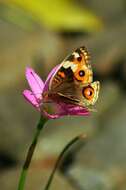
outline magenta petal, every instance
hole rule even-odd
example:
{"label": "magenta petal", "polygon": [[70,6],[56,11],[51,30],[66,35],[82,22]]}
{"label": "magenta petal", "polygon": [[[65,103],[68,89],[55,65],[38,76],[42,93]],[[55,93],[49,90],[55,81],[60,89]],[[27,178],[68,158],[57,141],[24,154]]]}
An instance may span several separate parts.
{"label": "magenta petal", "polygon": [[36,98],[41,99],[41,95],[43,91],[44,85],[44,83],[41,79],[35,72],[33,69],[28,67],[27,69],[26,67],[26,77],[28,81],[30,87],[32,91],[36,97]]}
{"label": "magenta petal", "polygon": [[37,108],[38,111],[40,111],[39,104],[37,101],[37,100],[33,93],[29,90],[24,90],[23,95],[28,102],[32,104],[35,108]]}
{"label": "magenta petal", "polygon": [[59,65],[57,65],[50,71],[46,80],[45,83],[49,80],[50,80],[50,79],[55,73],[59,68],[61,65],[60,63]]}
{"label": "magenta petal", "polygon": [[87,108],[80,106],[72,104],[70,104],[62,103],[61,106],[64,111],[65,111],[65,115],[79,115],[77,116],[81,115],[79,116],[85,116],[90,114],[90,113]]}
{"label": "magenta petal", "polygon": [[45,111],[42,111],[42,115],[43,115],[48,118],[51,119],[56,119],[62,117],[64,115],[56,114],[50,114]]}
{"label": "magenta petal", "polygon": [[53,119],[60,118],[67,115],[80,116],[86,116],[90,115],[90,113],[86,108],[78,106],[71,104],[67,104],[62,102],[59,104],[55,103],[52,105],[54,109],[54,112],[52,113],[50,113],[44,110],[43,108],[42,113],[42,114],[49,118],[49,119]]}
{"label": "magenta petal", "polygon": [[45,86],[43,91],[45,91],[49,88],[48,87],[50,80],[54,75],[57,71],[61,65],[60,63],[59,65],[55,66],[50,72],[48,75],[48,76],[45,82]]}
{"label": "magenta petal", "polygon": [[63,110],[61,112],[61,109],[59,113],[51,114],[50,114],[45,111],[44,110],[42,114],[44,115],[46,115],[44,116],[50,119],[55,119],[60,118],[67,115],[78,116],[89,116],[90,115],[89,111],[84,108],[80,108],[79,106],[75,106],[77,107],[70,109],[72,108],[65,110],[67,111]]}
{"label": "magenta petal", "polygon": [[72,108],[72,105],[70,109],[70,107],[67,108],[68,110],[69,115],[75,115],[82,116],[86,116],[90,115],[90,113],[86,108],[78,106],[73,106]]}

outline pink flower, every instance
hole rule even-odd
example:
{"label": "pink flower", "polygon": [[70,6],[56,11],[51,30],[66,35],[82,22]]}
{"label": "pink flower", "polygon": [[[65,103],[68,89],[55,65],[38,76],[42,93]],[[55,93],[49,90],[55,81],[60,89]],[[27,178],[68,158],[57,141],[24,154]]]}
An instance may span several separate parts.
{"label": "pink flower", "polygon": [[[54,67],[50,73],[49,74],[45,82],[38,76],[32,68],[26,68],[26,78],[28,82],[31,89],[32,90],[24,90],[23,94],[26,100],[32,104],[41,114],[48,118],[53,119],[59,118],[66,115],[77,115],[84,116],[89,115],[89,111],[85,108],[77,105],[71,104],[66,103],[62,101],[58,102],[53,100],[52,102],[45,103],[44,101],[43,94],[46,90],[47,91],[50,80],[53,76],[56,71],[59,67],[61,65],[57,65],[59,66]],[[51,110],[51,114],[50,112]]]}

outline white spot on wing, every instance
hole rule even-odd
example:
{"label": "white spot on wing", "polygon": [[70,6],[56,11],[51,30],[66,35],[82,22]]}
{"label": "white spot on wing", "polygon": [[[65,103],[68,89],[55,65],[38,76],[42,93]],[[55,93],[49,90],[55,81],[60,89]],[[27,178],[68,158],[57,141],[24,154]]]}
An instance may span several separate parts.
{"label": "white spot on wing", "polygon": [[63,67],[67,69],[67,68],[71,67],[71,63],[72,64],[70,61],[66,61],[63,63]]}
{"label": "white spot on wing", "polygon": [[78,65],[76,64],[72,64],[71,67],[72,71],[75,72],[76,72],[76,71],[78,67]]}
{"label": "white spot on wing", "polygon": [[72,54],[76,57],[74,58],[77,58],[81,56],[76,52],[75,52]]}

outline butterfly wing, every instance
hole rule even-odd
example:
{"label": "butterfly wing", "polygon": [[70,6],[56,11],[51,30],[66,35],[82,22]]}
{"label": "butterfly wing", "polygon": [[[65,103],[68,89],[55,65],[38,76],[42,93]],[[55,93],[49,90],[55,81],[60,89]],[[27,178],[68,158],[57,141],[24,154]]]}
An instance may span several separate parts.
{"label": "butterfly wing", "polygon": [[75,86],[75,90],[72,92],[74,92],[73,94],[69,93],[66,95],[65,95],[62,93],[58,93],[59,96],[63,98],[65,99],[63,100],[69,103],[71,102],[72,103],[82,106],[87,107],[91,105],[94,105],[98,98],[100,88],[100,84],[99,81],[95,81],[95,82],[85,85]]}
{"label": "butterfly wing", "polygon": [[[54,89],[56,93],[56,91],[59,87],[61,84],[64,90],[65,85],[66,86],[71,86],[72,83],[74,86],[74,81],[78,81],[80,83],[84,84],[91,83],[93,80],[93,75],[91,66],[89,62],[89,58],[90,58],[89,54],[85,47],[83,47],[76,49],[72,54],[67,57],[66,58],[61,64],[60,68],[55,72],[51,80],[50,79],[49,90],[53,91]],[[66,89],[65,90],[66,92]]]}
{"label": "butterfly wing", "polygon": [[[60,67],[58,69],[54,74],[50,81],[49,86],[49,90],[48,94],[54,95],[54,97],[57,97],[57,95],[65,101],[69,103],[72,103],[83,106],[93,105],[96,101],[98,96],[99,88],[99,83],[97,82],[92,83],[93,79],[93,74],[91,66],[89,62],[89,54],[85,47],[82,47],[77,49],[62,62]],[[88,99],[88,97],[83,93],[85,92],[86,93],[91,87],[93,95]],[[87,91],[85,90],[85,91],[82,89],[88,89]]]}

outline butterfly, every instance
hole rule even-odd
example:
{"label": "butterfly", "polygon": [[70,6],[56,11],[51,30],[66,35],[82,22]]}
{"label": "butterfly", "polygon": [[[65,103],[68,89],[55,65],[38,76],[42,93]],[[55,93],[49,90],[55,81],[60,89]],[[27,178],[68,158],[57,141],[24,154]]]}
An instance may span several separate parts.
{"label": "butterfly", "polygon": [[66,102],[66,103],[70,103],[88,108],[89,107],[87,106],[94,105],[98,98],[99,93],[100,85],[99,81],[97,81],[93,82],[93,73],[92,68],[90,62],[90,56],[86,48],[85,47],[81,47],[76,49],[73,53],[66,57],[56,70],[51,79],[50,78],[48,93],[47,91],[48,97],[49,97],[53,99],[62,100]]}

